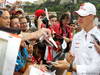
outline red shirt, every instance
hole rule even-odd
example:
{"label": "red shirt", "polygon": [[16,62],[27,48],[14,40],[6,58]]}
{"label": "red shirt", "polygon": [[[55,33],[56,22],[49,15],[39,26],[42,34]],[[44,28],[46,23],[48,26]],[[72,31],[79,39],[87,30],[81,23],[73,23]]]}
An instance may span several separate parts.
{"label": "red shirt", "polygon": [[58,24],[50,26],[50,29],[55,32],[55,33],[60,35],[62,32],[62,28],[61,30],[60,24]]}

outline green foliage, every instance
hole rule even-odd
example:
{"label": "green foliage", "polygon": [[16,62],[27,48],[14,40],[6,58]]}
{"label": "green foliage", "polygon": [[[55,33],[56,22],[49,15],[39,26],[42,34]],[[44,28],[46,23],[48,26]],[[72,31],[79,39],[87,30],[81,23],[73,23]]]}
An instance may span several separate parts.
{"label": "green foliage", "polygon": [[32,3],[28,1],[24,3],[26,4],[24,5],[31,5]]}
{"label": "green foliage", "polygon": [[100,16],[100,0],[79,0],[79,3],[77,4],[69,3],[59,4],[60,0],[56,0],[55,2],[51,2],[48,0],[48,1],[40,5],[30,4],[28,1],[24,6],[24,10],[27,12],[32,13],[36,10],[38,9],[42,9],[47,8],[49,12],[50,11],[54,11],[58,13],[61,13],[67,11],[71,11],[72,12],[78,9],[81,2],[82,3],[83,3],[87,1],[89,2],[90,1],[92,3],[96,5],[97,11],[97,16]]}

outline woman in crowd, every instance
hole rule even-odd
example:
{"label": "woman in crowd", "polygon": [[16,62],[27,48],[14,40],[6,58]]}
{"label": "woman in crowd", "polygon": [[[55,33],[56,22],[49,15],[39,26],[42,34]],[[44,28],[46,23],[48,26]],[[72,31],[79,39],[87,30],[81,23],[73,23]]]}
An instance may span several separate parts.
{"label": "woman in crowd", "polygon": [[70,44],[73,37],[73,30],[71,26],[70,27],[71,17],[70,13],[65,13],[61,16],[60,21],[60,25],[62,30],[62,34],[61,34],[66,42],[67,42],[67,50],[66,48],[67,52],[68,52],[70,48]]}

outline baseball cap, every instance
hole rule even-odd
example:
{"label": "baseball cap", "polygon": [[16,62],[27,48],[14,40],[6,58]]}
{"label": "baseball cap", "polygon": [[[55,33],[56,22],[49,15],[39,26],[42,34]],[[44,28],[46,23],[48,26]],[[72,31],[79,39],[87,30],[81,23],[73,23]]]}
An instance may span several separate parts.
{"label": "baseball cap", "polygon": [[43,9],[39,9],[35,11],[35,16],[39,17],[40,16],[43,14],[45,14],[45,11]]}
{"label": "baseball cap", "polygon": [[96,7],[91,3],[88,2],[86,3],[81,4],[79,10],[77,11],[75,11],[78,15],[83,16],[87,16],[91,14],[94,15],[96,15]]}

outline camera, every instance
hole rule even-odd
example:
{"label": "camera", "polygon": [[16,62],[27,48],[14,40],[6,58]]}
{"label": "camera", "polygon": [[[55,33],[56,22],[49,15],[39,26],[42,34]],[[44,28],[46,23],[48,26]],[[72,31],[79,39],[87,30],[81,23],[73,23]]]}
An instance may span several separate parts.
{"label": "camera", "polygon": [[49,22],[47,18],[45,18],[47,17],[43,18],[42,22],[46,25],[46,28],[50,27],[49,26]]}

